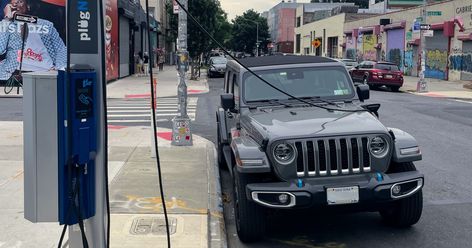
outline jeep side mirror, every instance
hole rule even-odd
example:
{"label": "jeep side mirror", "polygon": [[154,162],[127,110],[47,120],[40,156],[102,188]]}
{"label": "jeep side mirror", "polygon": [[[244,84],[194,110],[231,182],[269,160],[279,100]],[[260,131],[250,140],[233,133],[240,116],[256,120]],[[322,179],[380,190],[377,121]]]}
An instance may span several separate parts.
{"label": "jeep side mirror", "polygon": [[361,107],[367,110],[371,113],[375,115],[378,119],[379,116],[378,111],[381,106],[381,104],[365,104],[367,105],[362,105]]}
{"label": "jeep side mirror", "polygon": [[369,87],[368,85],[362,84],[363,85],[359,85],[355,88],[357,88],[357,93],[360,101],[363,102],[368,99],[370,98],[370,94]]}
{"label": "jeep side mirror", "polygon": [[234,95],[230,93],[226,93],[221,95],[221,106],[225,111],[232,110],[235,108]]}

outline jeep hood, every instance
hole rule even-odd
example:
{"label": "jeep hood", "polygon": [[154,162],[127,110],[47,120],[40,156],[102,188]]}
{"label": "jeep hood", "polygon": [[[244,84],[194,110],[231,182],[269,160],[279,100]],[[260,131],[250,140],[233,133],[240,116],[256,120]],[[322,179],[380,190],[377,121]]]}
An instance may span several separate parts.
{"label": "jeep hood", "polygon": [[[292,138],[313,137],[337,135],[357,134],[368,133],[385,133],[389,132],[386,128],[378,119],[368,112],[346,112],[336,111],[332,112],[314,107],[306,107],[302,108],[292,108],[257,110],[246,115],[247,121],[265,137],[271,140],[282,138]],[[250,131],[257,131],[253,129]]]}

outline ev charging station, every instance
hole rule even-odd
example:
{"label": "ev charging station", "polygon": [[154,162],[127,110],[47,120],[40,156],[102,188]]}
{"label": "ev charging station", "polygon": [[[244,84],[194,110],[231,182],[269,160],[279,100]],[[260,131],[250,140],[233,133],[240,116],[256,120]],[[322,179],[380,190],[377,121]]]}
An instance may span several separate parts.
{"label": "ev charging station", "polygon": [[107,183],[107,128],[105,124],[105,107],[106,95],[104,40],[104,22],[105,10],[104,1],[90,0],[67,0],[67,28],[68,68],[59,72],[24,73],[24,124],[25,218],[33,222],[54,222],[69,226],[69,247],[107,247],[107,196],[106,191]]}

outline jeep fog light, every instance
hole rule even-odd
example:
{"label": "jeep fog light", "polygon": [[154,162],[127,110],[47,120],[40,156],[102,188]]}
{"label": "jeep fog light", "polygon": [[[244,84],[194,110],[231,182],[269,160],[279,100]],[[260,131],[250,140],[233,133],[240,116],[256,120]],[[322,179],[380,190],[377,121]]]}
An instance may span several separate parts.
{"label": "jeep fog light", "polygon": [[278,197],[280,203],[285,204],[288,202],[289,198],[290,197],[286,194],[280,194]]}
{"label": "jeep fog light", "polygon": [[283,143],[276,145],[273,151],[274,158],[275,158],[278,163],[285,165],[289,164],[293,162],[295,158],[295,151],[294,147],[290,144],[286,143]]}
{"label": "jeep fog light", "polygon": [[396,196],[398,196],[400,194],[401,190],[401,186],[399,185],[395,185],[392,189],[392,193]]}
{"label": "jeep fog light", "polygon": [[370,153],[374,156],[378,158],[382,158],[386,156],[388,152],[389,148],[388,141],[384,138],[380,136],[375,136],[377,137],[373,137],[370,141],[369,146]]}

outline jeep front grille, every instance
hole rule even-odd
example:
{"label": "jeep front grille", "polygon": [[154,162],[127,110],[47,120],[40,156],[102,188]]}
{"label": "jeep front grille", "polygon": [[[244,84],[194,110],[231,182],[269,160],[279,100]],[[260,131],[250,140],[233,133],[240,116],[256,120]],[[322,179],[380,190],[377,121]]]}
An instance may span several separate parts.
{"label": "jeep front grille", "polygon": [[342,175],[357,174],[371,171],[371,167],[370,154],[368,150],[368,137],[347,137],[345,138],[336,138],[318,139],[299,141],[295,141],[294,144],[297,151],[297,164],[296,168],[298,177],[327,176]]}

